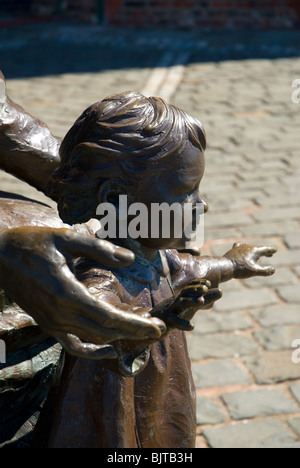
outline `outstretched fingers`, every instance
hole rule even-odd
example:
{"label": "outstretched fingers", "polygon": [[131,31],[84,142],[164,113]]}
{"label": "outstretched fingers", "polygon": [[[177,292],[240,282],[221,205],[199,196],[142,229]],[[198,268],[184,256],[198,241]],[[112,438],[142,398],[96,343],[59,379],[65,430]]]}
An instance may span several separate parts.
{"label": "outstretched fingers", "polygon": [[258,258],[265,256],[263,257],[272,257],[277,251],[277,249],[272,247],[262,246],[255,248],[257,257]]}
{"label": "outstretched fingers", "polygon": [[124,267],[133,263],[135,259],[134,254],[128,250],[117,246],[107,241],[87,236],[84,236],[75,232],[65,229],[59,229],[55,234],[55,239],[57,247],[59,248],[63,255],[68,255],[72,258],[83,257],[96,261],[103,265],[110,266]]}
{"label": "outstretched fingers", "polygon": [[276,272],[275,267],[269,266],[264,266],[266,267],[260,266],[261,267],[257,268],[257,274],[260,276],[265,276],[263,277],[271,276]]}
{"label": "outstretched fingers", "polygon": [[[255,258],[257,262],[261,257],[266,257],[271,258],[277,251],[277,249],[272,247],[260,246],[261,247],[256,247],[256,254]],[[267,277],[268,276],[272,276],[275,272],[275,268],[272,266],[262,266],[257,264],[256,266],[257,272],[258,275]]]}

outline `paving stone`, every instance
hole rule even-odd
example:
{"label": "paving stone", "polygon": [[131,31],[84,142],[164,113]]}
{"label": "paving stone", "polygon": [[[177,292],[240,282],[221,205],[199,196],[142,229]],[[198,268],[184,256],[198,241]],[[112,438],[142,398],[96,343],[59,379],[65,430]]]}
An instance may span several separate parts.
{"label": "paving stone", "polygon": [[214,424],[219,424],[224,422],[228,419],[225,414],[213,400],[202,396],[197,396],[197,425]]}
{"label": "paving stone", "polygon": [[189,334],[187,338],[188,341],[189,351],[191,359],[198,360],[209,358],[221,358],[247,356],[255,354],[259,351],[257,344],[248,336],[233,334],[217,334],[200,336],[196,334]]}
{"label": "paving stone", "polygon": [[300,266],[296,266],[294,269],[294,270],[299,277],[300,277]]}
{"label": "paving stone", "polygon": [[299,280],[295,274],[287,268],[277,268],[276,272],[273,276],[269,277],[256,277],[244,280],[244,284],[248,287],[253,288],[260,288],[264,286],[274,287],[289,284],[300,285]]}
{"label": "paving stone", "polygon": [[203,433],[211,448],[295,448],[300,448],[300,444],[297,440],[295,435],[280,421],[271,419],[271,420],[254,421],[246,423],[239,423],[226,426],[205,429]]}
{"label": "paving stone", "polygon": [[284,327],[274,327],[263,330],[259,330],[254,333],[256,340],[263,346],[265,350],[275,351],[279,350],[290,349],[293,341],[300,338],[300,326],[288,326]]}
{"label": "paving stone", "polygon": [[291,208],[263,209],[253,213],[253,216],[257,221],[262,222],[268,219],[269,222],[274,221],[274,220],[283,222],[287,219],[296,219],[300,218],[300,212],[299,207],[289,207]]}
{"label": "paving stone", "polygon": [[278,304],[266,308],[256,314],[252,313],[256,320],[258,320],[261,325],[265,327],[270,327],[278,325],[300,324],[300,306],[297,304],[288,304],[290,305],[282,304]]}
{"label": "paving stone", "polygon": [[211,228],[209,229],[205,229],[205,242],[216,241],[214,240],[221,239],[235,239],[237,240],[240,236],[240,234],[237,228],[227,228],[221,229],[219,228],[215,229]]}
{"label": "paving stone", "polygon": [[279,301],[276,296],[272,290],[267,288],[261,288],[253,294],[253,290],[248,290],[227,292],[227,294],[223,296],[223,298],[215,304],[215,310],[220,311],[242,309],[251,309],[275,304]]}
{"label": "paving stone", "polygon": [[[276,208],[283,206],[293,206],[294,203],[295,205],[295,194],[289,193],[291,192],[287,192],[279,191],[281,192],[272,196],[261,195],[256,197],[255,200],[258,205],[265,208],[268,207],[278,207]],[[291,233],[291,237],[295,235],[295,233]],[[272,159],[271,164],[273,164],[273,160]]]}
{"label": "paving stone", "polygon": [[277,252],[277,253],[274,257],[272,263],[276,266],[289,266],[287,267],[295,266],[299,266],[300,262],[300,251],[299,249],[297,250],[284,250]]}
{"label": "paving stone", "polygon": [[[266,217],[265,222],[261,223],[253,223],[247,226],[241,226],[240,230],[244,237],[261,236],[267,237],[274,236],[283,236],[294,231],[300,228],[297,222],[293,220],[286,220],[282,223],[276,222],[268,222]],[[281,265],[290,266],[291,264],[289,260],[282,254],[280,257],[280,263],[278,259],[277,265]],[[299,255],[297,260],[294,264],[299,262]],[[279,255],[277,253],[276,257]]]}
{"label": "paving stone", "polygon": [[244,419],[267,416],[292,413],[300,411],[300,407],[290,398],[285,395],[282,391],[276,390],[253,390],[245,392],[237,392],[223,395],[223,399],[233,419]]}
{"label": "paving stone", "polygon": [[223,313],[219,313],[211,311],[201,311],[194,317],[193,322],[195,326],[194,334],[206,334],[222,332],[227,332],[237,330],[245,330],[249,329],[253,327],[253,322],[244,312],[236,311]]}
{"label": "paving stone", "polygon": [[300,366],[292,362],[292,354],[293,350],[292,349],[288,351],[272,352],[264,353],[255,357],[246,358],[245,363],[254,376],[257,383],[262,384],[269,384],[283,382],[287,380],[295,380],[300,379]]}
{"label": "paving stone", "polygon": [[[224,227],[229,226],[227,227],[235,226],[248,225],[253,223],[253,221],[248,215],[241,213],[236,212],[234,213],[229,213],[211,214],[207,214],[206,219],[206,226],[210,228],[211,227]],[[219,189],[222,190],[222,188]]]}
{"label": "paving stone", "polygon": [[[286,236],[285,238],[285,242],[288,248],[291,249],[299,249],[300,247],[300,236],[299,232],[295,233],[292,233]],[[299,211],[300,213],[300,208]]]}
{"label": "paving stone", "polygon": [[299,282],[298,287],[294,285],[286,286],[278,288],[277,290],[282,299],[286,302],[288,302],[295,303],[300,302],[300,284]]}
{"label": "paving stone", "polygon": [[300,404],[300,382],[298,383],[297,383],[291,386],[290,389],[294,396]]}
{"label": "paving stone", "polygon": [[197,388],[216,387],[220,386],[243,385],[248,385],[253,382],[247,372],[237,365],[235,361],[223,359],[225,360],[221,360],[201,363],[193,363],[192,366],[195,384]]}
{"label": "paving stone", "polygon": [[293,429],[298,435],[300,438],[300,418],[296,418],[292,419],[288,420],[288,421],[290,425]]}

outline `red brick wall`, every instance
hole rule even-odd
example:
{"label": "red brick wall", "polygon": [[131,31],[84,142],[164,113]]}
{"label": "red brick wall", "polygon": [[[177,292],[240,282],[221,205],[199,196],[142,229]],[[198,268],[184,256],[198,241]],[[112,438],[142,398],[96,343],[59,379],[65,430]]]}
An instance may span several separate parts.
{"label": "red brick wall", "polygon": [[[146,27],[158,26],[163,27],[188,28],[208,26],[225,27],[288,28],[300,25],[300,0],[24,0],[28,3],[31,2],[31,13],[38,17],[60,15],[64,17],[93,22],[100,18],[99,7],[102,2],[104,13],[104,19],[107,24],[125,27],[131,26]],[[14,0],[0,0],[5,5]]]}
{"label": "red brick wall", "polygon": [[254,27],[262,28],[291,27],[299,25],[300,13],[300,0],[194,0],[105,0],[106,17],[109,24],[121,26],[158,26],[190,28],[199,26]]}

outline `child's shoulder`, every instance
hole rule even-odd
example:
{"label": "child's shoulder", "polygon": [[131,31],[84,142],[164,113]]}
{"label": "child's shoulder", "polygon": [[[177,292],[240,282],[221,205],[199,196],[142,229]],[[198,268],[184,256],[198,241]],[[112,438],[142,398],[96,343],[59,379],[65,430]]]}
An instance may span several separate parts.
{"label": "child's shoulder", "polygon": [[194,262],[196,257],[187,251],[185,252],[180,252],[177,250],[173,249],[169,249],[164,251],[163,251],[166,257],[170,270],[171,274],[179,271]]}

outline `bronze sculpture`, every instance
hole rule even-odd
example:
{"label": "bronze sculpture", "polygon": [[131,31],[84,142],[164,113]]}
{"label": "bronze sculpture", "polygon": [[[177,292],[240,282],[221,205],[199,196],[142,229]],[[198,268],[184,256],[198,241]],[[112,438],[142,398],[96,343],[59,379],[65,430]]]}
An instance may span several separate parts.
{"label": "bronze sculpture", "polygon": [[[236,244],[224,257],[214,258],[178,251],[184,248],[183,238],[124,238],[109,239],[118,245],[119,258],[110,258],[116,247],[98,240],[83,238],[70,230],[56,231],[46,228],[16,228],[12,221],[2,236],[0,284],[21,307],[34,317],[46,334],[56,338],[69,351],[55,368],[56,372],[37,421],[31,444],[52,447],[133,447],[158,448],[193,447],[195,442],[195,394],[184,332],[192,329],[191,319],[199,309],[210,308],[221,296],[219,284],[230,279],[273,274],[274,268],[260,266],[256,261],[262,256],[272,256],[276,249]],[[0,157],[0,166],[50,194],[58,203],[60,216],[64,222],[74,225],[85,223],[94,217],[99,203],[108,202],[118,208],[118,195],[126,193],[132,203],[139,202],[149,207],[152,203],[179,202],[182,207],[188,202],[205,204],[198,192],[204,169],[205,131],[200,123],[182,111],[157,98],[147,98],[137,93],[123,93],[93,105],[82,114],[68,133],[60,146],[60,163],[56,151],[29,151],[33,159],[52,161],[41,180],[33,181],[36,176],[28,176],[21,162],[10,166],[11,136],[1,145],[7,148]],[[27,286],[32,282],[40,293],[37,298],[43,309],[16,295],[14,285],[7,273],[14,274],[22,263],[18,280]],[[33,128],[47,142],[42,124],[28,118],[23,128],[31,133]],[[79,316],[65,289],[72,290],[79,303],[90,304]],[[50,293],[36,279],[37,270],[46,283],[47,269],[40,266],[51,265]],[[56,294],[58,310],[68,309],[69,313],[57,320],[49,306]],[[61,228],[55,215],[49,215],[43,224]],[[51,147],[58,149],[59,143],[50,135]],[[21,142],[17,142],[15,151],[16,159],[22,154],[19,149]],[[23,250],[34,253],[32,261],[28,261]],[[24,112],[11,103],[18,116]],[[17,258],[12,270],[8,259]],[[33,218],[39,218],[34,209]],[[68,241],[75,244],[68,248]],[[72,262],[75,256],[82,258]],[[95,311],[97,303],[100,313]]]}

